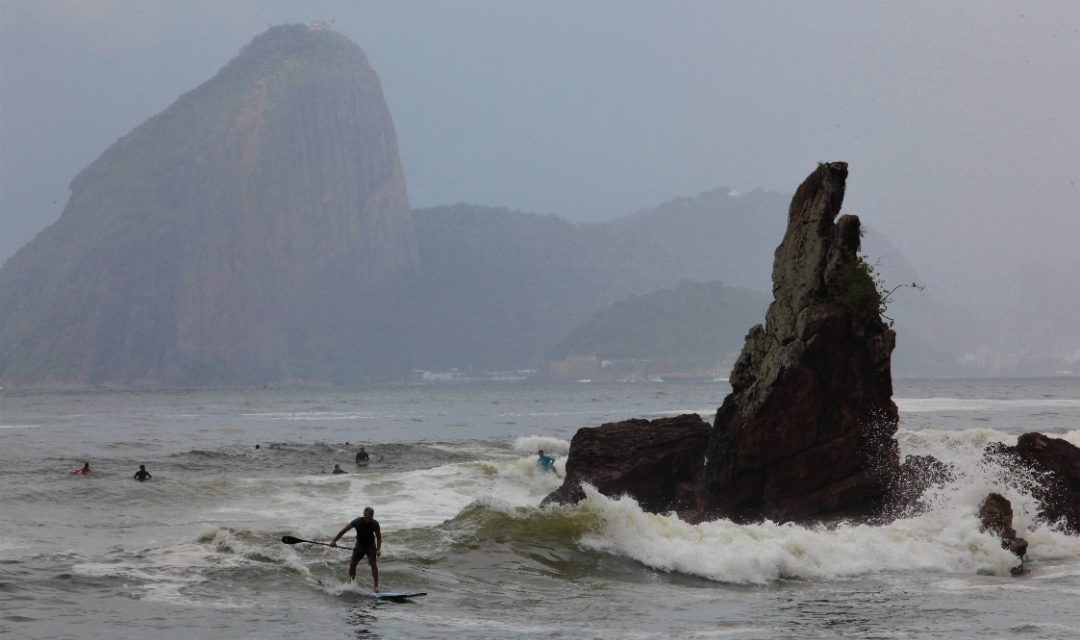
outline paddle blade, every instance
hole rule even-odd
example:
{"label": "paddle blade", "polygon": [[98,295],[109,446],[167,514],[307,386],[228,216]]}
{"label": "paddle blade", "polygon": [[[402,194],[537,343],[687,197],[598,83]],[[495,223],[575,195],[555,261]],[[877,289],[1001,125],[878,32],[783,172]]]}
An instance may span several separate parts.
{"label": "paddle blade", "polygon": [[283,536],[281,540],[282,543],[291,545],[299,543],[308,542],[308,541],[294,537],[290,536]]}

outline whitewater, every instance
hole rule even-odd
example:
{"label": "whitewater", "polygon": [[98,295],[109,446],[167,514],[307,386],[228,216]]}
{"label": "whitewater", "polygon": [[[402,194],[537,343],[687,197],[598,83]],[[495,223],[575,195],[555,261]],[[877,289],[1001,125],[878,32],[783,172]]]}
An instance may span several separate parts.
{"label": "whitewater", "polygon": [[[1074,638],[1080,622],[1080,539],[1036,519],[1029,478],[980,456],[988,442],[1014,443],[1021,433],[1038,430],[1080,445],[1080,379],[896,381],[901,454],[932,455],[954,466],[955,479],[923,496],[928,509],[883,526],[848,524],[827,528],[770,523],[739,525],[726,520],[690,525],[669,514],[645,514],[631,498],[609,498],[589,489],[580,505],[538,508],[561,479],[536,467],[537,449],[557,455],[556,469],[564,472],[570,441],[577,428],[618,420],[697,412],[708,420],[730,388],[723,382],[595,384],[430,383],[345,390],[276,390],[52,393],[0,392],[0,634],[14,638],[772,638]],[[325,542],[370,504],[386,536],[380,571],[383,588],[430,593],[408,604],[375,602],[364,566],[356,583],[346,583],[347,551],[280,541],[285,534]],[[1018,533],[1031,543],[1024,575],[1011,576],[1016,559],[978,526],[977,506],[990,490],[1012,501]],[[78,479],[68,473],[88,460],[96,476]],[[360,444],[373,456],[366,468],[352,463]],[[141,484],[130,477],[144,463],[154,479]],[[328,474],[335,462],[351,473]]]}

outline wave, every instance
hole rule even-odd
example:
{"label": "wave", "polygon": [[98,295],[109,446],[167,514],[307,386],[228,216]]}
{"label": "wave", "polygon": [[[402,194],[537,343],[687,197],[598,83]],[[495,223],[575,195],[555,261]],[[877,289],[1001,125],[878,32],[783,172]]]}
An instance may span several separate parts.
{"label": "wave", "polygon": [[1069,398],[1046,398],[1012,399],[1008,400],[1000,399],[934,397],[926,398],[904,398],[898,397],[893,399],[901,412],[917,413],[928,412],[969,411],[983,411],[987,410],[996,411],[1029,408],[1080,408],[1080,400]]}
{"label": "wave", "polygon": [[564,439],[546,436],[532,435],[516,438],[512,446],[514,451],[532,454],[539,450],[544,450],[547,454],[568,455],[570,447],[570,442]]}
{"label": "wave", "polygon": [[[933,488],[924,497],[928,511],[881,526],[854,524],[813,527],[767,522],[746,526],[723,520],[694,525],[670,515],[645,513],[632,498],[609,498],[588,487],[585,501],[575,506],[538,509],[522,500],[503,500],[491,497],[473,501],[439,528],[460,549],[483,548],[494,540],[526,548],[531,544],[571,553],[575,548],[629,559],[659,571],[683,573],[725,583],[763,584],[783,579],[835,579],[885,572],[924,572],[1008,575],[1017,558],[1003,549],[995,535],[981,532],[977,514],[979,504],[991,490],[1005,495],[1013,504],[1016,528],[1032,545],[1029,558],[1033,566],[1058,560],[1073,561],[1080,555],[1080,537],[1064,535],[1053,524],[1037,520],[1038,505],[1031,495],[1033,480],[1027,471],[982,458],[982,450],[988,442],[1015,443],[1016,436],[990,429],[972,429],[963,431],[900,432],[901,446],[908,453],[931,453],[953,467],[955,478],[944,486]],[[1070,441],[1080,437],[1080,430],[1065,434]]]}
{"label": "wave", "polygon": [[[191,577],[226,571],[245,584],[259,584],[269,573],[285,572],[337,596],[357,590],[318,582],[341,579],[344,552],[323,547],[281,545],[284,534],[325,541],[367,505],[374,506],[388,541],[386,559],[397,572],[394,583],[422,582],[434,564],[452,577],[489,564],[557,575],[604,569],[630,578],[644,566],[657,571],[685,574],[723,583],[764,584],[787,579],[822,580],[890,572],[922,572],[1008,575],[1016,559],[992,535],[979,532],[978,505],[990,490],[1004,494],[1013,504],[1017,532],[1029,541],[1034,576],[1041,565],[1067,564],[1055,570],[1074,571],[1080,552],[1080,537],[1065,535],[1035,517],[1038,510],[1024,472],[982,459],[982,450],[988,442],[1015,443],[1015,435],[991,429],[899,431],[898,436],[903,453],[929,453],[953,466],[956,479],[924,496],[930,510],[883,526],[845,524],[829,528],[770,523],[743,525],[724,520],[691,525],[671,515],[646,513],[633,499],[606,497],[587,487],[585,500],[576,506],[537,507],[562,481],[536,467],[534,451],[539,448],[556,452],[568,450],[568,441],[538,435],[518,437],[510,447],[484,443],[395,445],[375,448],[389,459],[440,460],[441,464],[405,470],[375,463],[361,472],[342,476],[313,474],[255,478],[220,475],[152,486],[133,483],[92,487],[95,498],[140,506],[184,505],[184,511],[158,510],[154,518],[170,518],[169,522],[143,524],[173,528],[214,527],[191,542],[157,549],[110,553],[109,558],[75,563],[78,574],[133,581],[137,597],[185,603],[193,599]],[[279,455],[323,455],[338,445],[280,445]],[[185,455],[234,463],[233,452],[194,450]],[[43,495],[32,492],[17,497],[20,504],[39,502]],[[62,483],[57,490],[81,490],[84,483]],[[1072,442],[1080,441],[1080,430],[1063,434]]]}
{"label": "wave", "polygon": [[[933,455],[941,459],[967,458],[972,459],[979,457],[987,445],[993,442],[997,442],[1012,446],[1017,443],[1017,434],[989,428],[970,428],[955,430],[923,429],[914,430],[902,429],[897,431],[896,438],[902,454]],[[1080,430],[1072,430],[1060,433],[1043,432],[1048,436],[1065,440],[1080,448]]]}

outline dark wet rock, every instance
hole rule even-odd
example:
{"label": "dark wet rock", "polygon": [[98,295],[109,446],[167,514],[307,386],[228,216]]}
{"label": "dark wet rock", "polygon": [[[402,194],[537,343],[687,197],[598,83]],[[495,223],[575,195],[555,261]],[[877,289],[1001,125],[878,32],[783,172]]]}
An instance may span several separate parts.
{"label": "dark wet rock", "polygon": [[997,493],[990,493],[980,505],[978,515],[983,531],[988,531],[998,536],[1001,540],[1002,547],[1012,552],[1022,559],[1026,553],[1028,544],[1025,539],[1018,537],[1012,524],[1013,520],[1013,512],[1011,504],[1005,497]]}
{"label": "dark wet rock", "polygon": [[572,440],[566,467],[566,477],[561,487],[545,498],[542,504],[578,502],[585,497],[580,483],[587,482],[607,496],[630,495],[647,511],[660,512],[684,508],[695,484],[699,483],[710,426],[696,414],[686,414],[675,417],[654,420],[636,419],[578,430]]}
{"label": "dark wet rock", "polygon": [[880,511],[899,465],[895,435],[898,417],[892,397],[890,358],[896,335],[881,319],[876,284],[859,261],[860,222],[856,215],[839,215],[848,172],[846,162],[822,164],[798,188],[790,206],[786,236],[776,251],[773,272],[773,298],[764,325],[753,326],[730,377],[733,390],[719,409],[708,447],[704,481],[698,504],[700,517],[729,517],[744,521],[765,518],[784,521],[864,515]]}
{"label": "dark wet rock", "polygon": [[751,328],[729,379],[734,391],[724,400],[706,444],[699,426],[664,443],[641,441],[642,424],[631,421],[604,437],[583,428],[573,440],[566,484],[546,501],[568,501],[580,497],[579,481],[587,479],[607,494],[628,493],[653,512],[674,509],[691,521],[727,516],[737,520],[828,520],[847,517],[880,515],[900,464],[895,440],[898,412],[892,400],[890,359],[896,336],[880,317],[880,298],[874,279],[858,255],[861,233],[857,216],[839,216],[847,175],[846,163],[821,164],[799,187],[790,205],[786,235],[776,251],[772,275],[774,296],[764,324]]}
{"label": "dark wet rock", "polygon": [[1080,449],[1063,439],[1053,438],[1040,433],[1028,433],[1019,437],[1016,446],[991,445],[986,448],[986,456],[1004,456],[1034,473],[1035,486],[1033,490],[1034,497],[1039,500],[1041,507],[1037,517],[1047,522],[1060,524],[1067,532],[1080,535]]}

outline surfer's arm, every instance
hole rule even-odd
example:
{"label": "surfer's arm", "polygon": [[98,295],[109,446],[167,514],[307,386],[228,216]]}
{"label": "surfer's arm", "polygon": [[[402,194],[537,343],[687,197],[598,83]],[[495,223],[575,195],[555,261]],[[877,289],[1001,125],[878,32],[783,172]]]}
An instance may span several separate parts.
{"label": "surfer's arm", "polygon": [[381,556],[382,537],[381,534],[381,527],[375,529],[375,534],[377,543],[376,548],[376,555]]}
{"label": "surfer's arm", "polygon": [[328,545],[332,547],[337,547],[337,541],[349,530],[354,526],[351,522],[345,526],[334,538]]}

